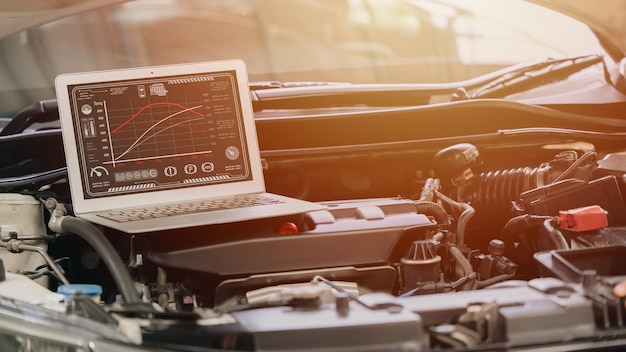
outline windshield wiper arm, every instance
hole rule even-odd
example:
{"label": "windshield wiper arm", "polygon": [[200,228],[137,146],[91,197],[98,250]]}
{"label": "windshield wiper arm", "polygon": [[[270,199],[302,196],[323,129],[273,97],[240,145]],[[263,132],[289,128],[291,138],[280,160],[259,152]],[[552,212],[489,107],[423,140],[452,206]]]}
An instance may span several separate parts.
{"label": "windshield wiper arm", "polygon": [[601,55],[590,55],[560,59],[545,60],[528,65],[516,65],[463,81],[444,83],[402,83],[358,84],[335,82],[288,82],[272,81],[250,82],[253,106],[256,112],[267,109],[295,109],[346,106],[412,106],[429,104],[433,96],[452,96],[451,100],[501,97],[511,93],[526,90],[555,80],[564,79],[574,73],[598,63],[604,63]]}
{"label": "windshield wiper arm", "polygon": [[515,93],[538,87],[551,82],[565,79],[571,75],[584,69],[600,63],[604,63],[602,55],[588,55],[558,59],[550,59],[511,71],[478,88],[467,97],[470,98],[500,98]]}

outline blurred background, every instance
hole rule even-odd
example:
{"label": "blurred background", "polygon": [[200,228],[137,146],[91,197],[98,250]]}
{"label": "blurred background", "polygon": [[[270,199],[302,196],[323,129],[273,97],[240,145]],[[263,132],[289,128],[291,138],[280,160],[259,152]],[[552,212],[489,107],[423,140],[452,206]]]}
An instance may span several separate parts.
{"label": "blurred background", "polygon": [[[53,80],[60,73],[234,58],[243,59],[247,64],[251,81],[321,81],[367,83],[392,82],[449,82],[467,79],[513,64],[545,58],[604,52],[595,36],[587,26],[568,17],[524,1],[483,0],[479,1],[439,0],[228,0],[139,0],[108,7],[114,0],[95,1],[97,8],[44,24],[53,15],[40,9],[36,4],[61,4],[57,2],[26,0],[14,17],[31,12],[40,17],[20,22],[14,33],[0,40],[0,116],[7,117],[35,101],[54,98]],[[11,18],[12,7],[4,3],[0,8],[5,19]],[[76,6],[88,6],[77,1]],[[626,13],[626,2],[621,3]]]}

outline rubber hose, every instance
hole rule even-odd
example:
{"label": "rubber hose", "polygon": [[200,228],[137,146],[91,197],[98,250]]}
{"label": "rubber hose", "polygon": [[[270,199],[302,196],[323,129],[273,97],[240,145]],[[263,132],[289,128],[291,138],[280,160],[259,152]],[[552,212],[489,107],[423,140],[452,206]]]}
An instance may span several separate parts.
{"label": "rubber hose", "polygon": [[464,244],[464,240],[465,232],[467,225],[470,219],[474,216],[476,212],[474,208],[470,205],[468,203],[458,202],[454,200],[440,192],[435,191],[436,195],[443,201],[449,205],[455,207],[462,212],[457,221],[457,229],[456,233],[457,237],[457,244]]}
{"label": "rubber hose", "polygon": [[457,232],[457,244],[464,244],[465,232],[467,225],[469,221],[475,214],[475,209],[468,204],[462,203],[462,209],[464,209],[458,219]]}
{"label": "rubber hose", "polygon": [[509,243],[513,242],[518,239],[530,228],[543,224],[547,220],[551,220],[555,217],[547,216],[543,216],[527,214],[523,214],[525,215],[520,215],[509,220],[504,227],[501,232],[504,241]]}
{"label": "rubber hose", "polygon": [[565,249],[569,249],[569,245],[567,241],[561,231],[559,231],[552,223],[556,222],[554,218],[550,219],[546,219],[543,223],[544,228],[547,232],[548,236],[555,248],[553,249],[561,250]]}
{"label": "rubber hose", "polygon": [[515,276],[512,274],[500,274],[502,275],[495,276],[481,281],[477,281],[477,288],[480,289],[484,288],[493,284],[508,280],[509,279],[513,278]]}
{"label": "rubber hose", "polygon": [[428,216],[433,216],[438,225],[448,224],[449,222],[448,216],[446,212],[443,207],[436,203],[428,201],[417,201],[414,203],[418,213],[427,215]]}
{"label": "rubber hose", "polygon": [[124,264],[115,249],[98,228],[86,221],[78,218],[68,216],[63,219],[61,223],[61,229],[65,232],[77,235],[87,241],[100,256],[106,265],[116,283],[125,303],[140,303],[140,297],[134,286],[134,283]]}
{"label": "rubber hose", "polygon": [[[459,276],[466,277],[470,277],[474,272],[473,268],[467,258],[463,254],[459,248],[455,246],[450,246],[449,251],[452,256],[455,260],[458,267],[462,270],[462,274]],[[476,280],[472,280],[463,286],[465,290],[472,290],[476,289]]]}

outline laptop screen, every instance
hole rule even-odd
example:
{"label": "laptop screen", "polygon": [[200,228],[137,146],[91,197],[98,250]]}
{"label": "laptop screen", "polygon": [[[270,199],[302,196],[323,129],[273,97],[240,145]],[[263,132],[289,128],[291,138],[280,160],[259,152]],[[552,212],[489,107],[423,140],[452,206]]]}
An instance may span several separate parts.
{"label": "laptop screen", "polygon": [[67,87],[84,198],[89,199],[120,195],[252,180],[252,174],[247,146],[236,70],[217,72],[173,75],[169,76],[71,84]]}

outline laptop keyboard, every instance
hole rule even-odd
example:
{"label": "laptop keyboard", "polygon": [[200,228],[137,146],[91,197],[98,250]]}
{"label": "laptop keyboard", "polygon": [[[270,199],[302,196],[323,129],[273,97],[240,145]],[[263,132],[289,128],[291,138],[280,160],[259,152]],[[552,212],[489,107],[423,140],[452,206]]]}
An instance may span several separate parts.
{"label": "laptop keyboard", "polygon": [[260,195],[250,195],[234,198],[230,198],[201,201],[190,203],[177,204],[136,209],[120,211],[114,211],[97,215],[118,222],[125,222],[171,216],[221,210],[241,208],[282,203],[283,201],[266,196]]}

